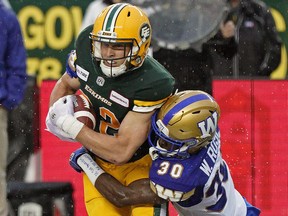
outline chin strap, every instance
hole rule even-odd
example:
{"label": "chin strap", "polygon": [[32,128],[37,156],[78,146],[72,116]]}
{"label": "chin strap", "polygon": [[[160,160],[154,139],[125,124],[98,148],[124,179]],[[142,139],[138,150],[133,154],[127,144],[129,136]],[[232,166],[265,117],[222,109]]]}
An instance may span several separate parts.
{"label": "chin strap", "polygon": [[158,158],[159,158],[158,150],[154,147],[150,147],[149,149],[149,153],[153,161],[157,159]]}
{"label": "chin strap", "polygon": [[101,60],[100,65],[101,68],[103,73],[108,77],[116,77],[121,75],[125,73],[127,68],[125,64],[126,62],[126,61],[121,65],[117,67],[108,66],[103,63],[103,60]]}

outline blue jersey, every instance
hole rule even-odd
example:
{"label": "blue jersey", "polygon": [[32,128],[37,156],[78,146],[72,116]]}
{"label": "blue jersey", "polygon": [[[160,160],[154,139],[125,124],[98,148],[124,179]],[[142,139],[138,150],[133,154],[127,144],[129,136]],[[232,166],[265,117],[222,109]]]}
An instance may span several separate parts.
{"label": "blue jersey", "polygon": [[247,213],[247,208],[244,199],[235,188],[227,165],[222,158],[220,150],[220,134],[218,130],[212,142],[196,154],[186,159],[164,158],[159,157],[153,161],[150,171],[151,188],[159,196],[172,202],[179,215],[211,215],[234,216],[245,216]]}

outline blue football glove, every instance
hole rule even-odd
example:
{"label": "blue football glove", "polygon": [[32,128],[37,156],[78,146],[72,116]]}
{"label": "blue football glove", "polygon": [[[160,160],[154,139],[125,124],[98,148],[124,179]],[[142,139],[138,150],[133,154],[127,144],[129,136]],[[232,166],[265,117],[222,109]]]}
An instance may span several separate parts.
{"label": "blue football glove", "polygon": [[89,154],[88,150],[84,147],[82,147],[78,149],[71,154],[69,159],[69,163],[72,168],[76,171],[80,173],[80,172],[84,171],[82,169],[77,163],[78,158],[84,154]]}
{"label": "blue football glove", "polygon": [[76,71],[75,65],[75,61],[77,58],[76,54],[76,50],[72,50],[68,55],[68,58],[66,62],[66,71],[68,75],[72,78],[76,78],[78,77]]}

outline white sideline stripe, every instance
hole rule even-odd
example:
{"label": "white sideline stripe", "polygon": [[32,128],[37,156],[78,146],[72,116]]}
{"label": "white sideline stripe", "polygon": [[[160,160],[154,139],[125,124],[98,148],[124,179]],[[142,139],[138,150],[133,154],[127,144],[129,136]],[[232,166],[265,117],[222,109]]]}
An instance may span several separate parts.
{"label": "white sideline stripe", "polygon": [[94,116],[88,111],[78,111],[74,113],[74,117],[78,118],[79,117],[88,117],[93,123],[93,128],[95,128],[96,124],[96,120]]}

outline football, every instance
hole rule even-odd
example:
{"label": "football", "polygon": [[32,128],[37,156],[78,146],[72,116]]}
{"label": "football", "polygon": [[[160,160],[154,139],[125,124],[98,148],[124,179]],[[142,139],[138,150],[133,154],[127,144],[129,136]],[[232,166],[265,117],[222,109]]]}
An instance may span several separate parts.
{"label": "football", "polygon": [[74,102],[73,101],[74,109],[74,117],[78,118],[76,119],[78,120],[88,127],[92,129],[94,129],[96,125],[96,114],[90,103],[87,98],[83,95],[76,95],[76,98]]}

